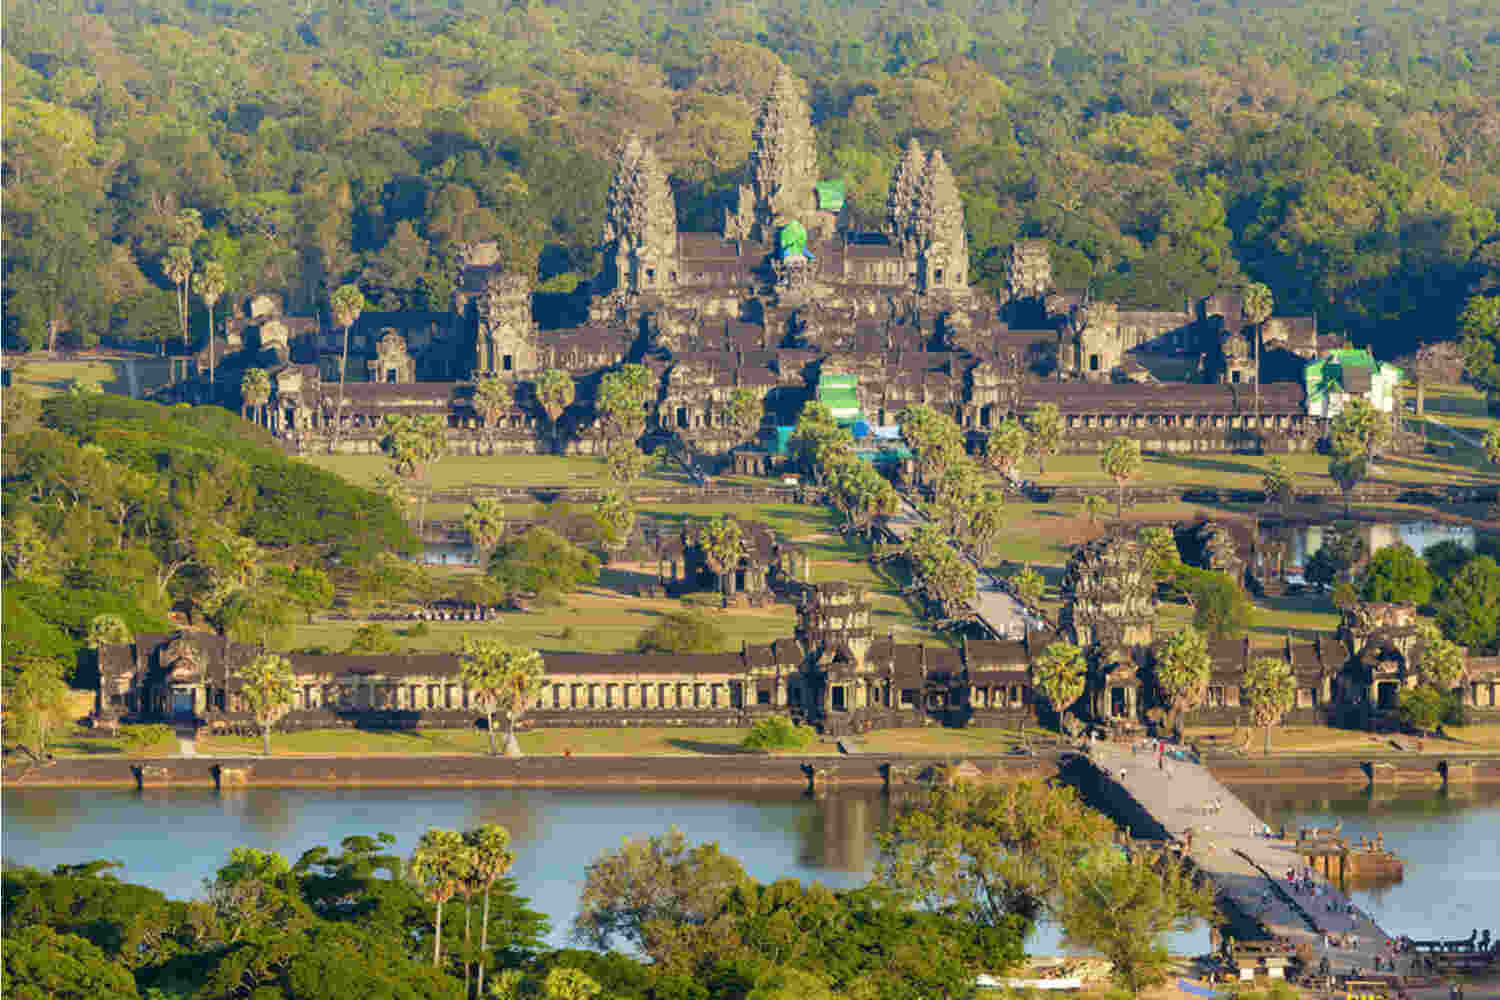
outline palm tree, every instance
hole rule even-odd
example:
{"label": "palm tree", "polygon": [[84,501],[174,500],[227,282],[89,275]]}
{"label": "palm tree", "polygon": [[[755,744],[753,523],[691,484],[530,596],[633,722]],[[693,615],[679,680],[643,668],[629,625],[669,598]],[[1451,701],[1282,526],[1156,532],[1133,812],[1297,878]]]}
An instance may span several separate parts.
{"label": "palm tree", "polygon": [[488,955],[487,948],[487,932],[490,913],[490,894],[492,886],[507,874],[514,862],[514,855],[509,849],[510,835],[504,827],[492,824],[486,824],[464,834],[464,840],[470,849],[475,883],[483,888],[484,896],[479,950],[481,957],[478,971],[476,995],[483,996]]}
{"label": "palm tree", "polygon": [[458,890],[468,865],[469,850],[459,833],[438,829],[428,829],[421,837],[409,865],[409,873],[422,889],[426,898],[436,905],[433,959],[434,968],[438,967],[441,957],[443,906]]}
{"label": "palm tree", "polygon": [[477,379],[473,399],[475,408],[479,413],[483,421],[485,437],[490,441],[492,452],[495,429],[502,414],[514,406],[514,390],[511,384],[494,375],[489,375]]}
{"label": "palm tree", "polygon": [[487,564],[487,558],[504,533],[505,527],[505,510],[503,504],[493,499],[482,498],[472,502],[463,517],[463,525],[471,540],[480,555],[480,565],[483,569]]}
{"label": "palm tree", "polygon": [[209,330],[208,341],[210,386],[215,383],[214,307],[226,288],[227,282],[224,266],[219,261],[210,259],[204,262],[202,269],[193,277],[193,286],[207,308],[209,315]]}
{"label": "palm tree", "polygon": [[548,369],[541,372],[535,380],[535,390],[538,401],[546,415],[552,428],[553,436],[553,451],[557,451],[558,421],[563,412],[574,402],[576,389],[572,376],[558,369]]}
{"label": "palm tree", "polygon": [[185,350],[187,343],[187,299],[186,288],[193,271],[192,253],[188,246],[174,245],[169,247],[163,261],[163,269],[167,276],[177,287],[177,303],[179,314],[180,334]]}
{"label": "palm tree", "polygon": [[727,516],[707,522],[700,528],[698,541],[708,567],[719,578],[721,594],[727,607],[729,573],[733,571],[737,565],[741,555],[743,537],[739,522]]}
{"label": "palm tree", "polygon": [[1259,429],[1260,403],[1260,384],[1261,380],[1260,363],[1263,325],[1270,317],[1274,309],[1274,300],[1271,290],[1265,284],[1257,282],[1250,285],[1246,288],[1243,304],[1244,318],[1254,326],[1254,337],[1253,341],[1255,373],[1255,411],[1257,430]]}
{"label": "palm tree", "polygon": [[350,328],[356,322],[366,306],[365,298],[355,284],[344,284],[334,291],[330,298],[331,313],[334,325],[343,329],[343,340],[339,381],[339,392],[333,431],[330,442],[330,454],[337,450],[342,428],[342,414],[345,403],[345,386],[348,356]]}
{"label": "palm tree", "polygon": [[507,756],[520,756],[519,746],[515,736],[515,724],[540,690],[543,682],[545,665],[540,652],[494,639],[472,639],[466,636],[462,640],[460,657],[461,677],[471,696],[485,712],[491,755],[498,754],[494,736],[493,715],[498,710],[506,715],[508,724],[506,750]]}
{"label": "palm tree", "polygon": [[250,419],[255,419],[253,415],[258,408],[263,408],[270,396],[270,380],[266,371],[258,368],[249,368],[243,373],[240,388],[243,405],[253,413]]}

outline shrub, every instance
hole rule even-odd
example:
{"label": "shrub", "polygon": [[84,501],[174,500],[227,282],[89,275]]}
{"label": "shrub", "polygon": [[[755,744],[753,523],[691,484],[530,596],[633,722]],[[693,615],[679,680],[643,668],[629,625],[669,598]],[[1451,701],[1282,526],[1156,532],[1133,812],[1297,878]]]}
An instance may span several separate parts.
{"label": "shrub", "polygon": [[428,635],[430,631],[428,624],[424,621],[420,621],[404,629],[404,635],[409,638],[423,637]]}
{"label": "shrub", "polygon": [[817,734],[810,726],[796,724],[789,716],[774,715],[757,721],[743,742],[745,749],[765,751],[804,749],[812,744]]}
{"label": "shrub", "polygon": [[380,654],[396,652],[397,647],[395,637],[380,624],[370,624],[358,627],[346,650],[347,653],[369,653]]}
{"label": "shrub", "polygon": [[668,613],[656,623],[642,632],[636,641],[635,650],[640,653],[656,652],[675,653],[715,652],[723,650],[726,639],[725,633],[711,619],[699,612],[676,611]]}
{"label": "shrub", "polygon": [[175,741],[175,734],[171,727],[161,724],[145,724],[121,726],[119,737],[122,744],[128,752],[139,753],[158,747],[172,745]]}

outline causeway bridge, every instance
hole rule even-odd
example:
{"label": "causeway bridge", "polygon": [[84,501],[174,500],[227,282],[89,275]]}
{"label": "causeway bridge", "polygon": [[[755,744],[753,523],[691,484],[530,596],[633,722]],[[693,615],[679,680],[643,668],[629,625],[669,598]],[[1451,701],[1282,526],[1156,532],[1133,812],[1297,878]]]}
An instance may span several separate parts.
{"label": "causeway bridge", "polygon": [[[978,622],[998,639],[1023,639],[1028,631],[1035,632],[1048,630],[1049,625],[1029,611],[1024,604],[1002,587],[1000,581],[963,553],[964,558],[976,567],[976,596],[972,609]],[[899,542],[904,543],[915,528],[926,520],[909,499],[902,497],[899,511],[885,520],[885,527]]]}
{"label": "causeway bridge", "polygon": [[[1089,745],[1086,756],[1102,780],[1102,792],[1113,799],[1118,811],[1157,828],[1153,833],[1177,844],[1203,874],[1213,880],[1222,900],[1250,920],[1258,921],[1268,934],[1311,949],[1315,965],[1326,953],[1332,974],[1372,973],[1389,935],[1369,917],[1350,905],[1348,897],[1324,877],[1315,873],[1313,878],[1322,891],[1319,895],[1292,893],[1285,876],[1288,869],[1306,867],[1293,843],[1262,835],[1266,824],[1200,764],[1167,758],[1160,769],[1156,757],[1143,748],[1102,743]],[[1356,935],[1354,948],[1323,948],[1323,934]],[[1149,833],[1137,827],[1133,832],[1138,836]]]}

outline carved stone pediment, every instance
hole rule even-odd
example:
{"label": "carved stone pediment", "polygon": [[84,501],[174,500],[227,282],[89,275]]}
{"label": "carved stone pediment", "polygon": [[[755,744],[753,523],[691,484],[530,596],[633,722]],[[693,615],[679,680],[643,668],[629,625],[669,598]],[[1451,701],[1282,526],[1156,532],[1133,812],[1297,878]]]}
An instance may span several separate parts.
{"label": "carved stone pediment", "polygon": [[189,683],[199,680],[203,674],[202,656],[196,645],[191,640],[181,637],[170,641],[160,654],[160,661],[163,667],[168,673],[169,680],[174,683]]}

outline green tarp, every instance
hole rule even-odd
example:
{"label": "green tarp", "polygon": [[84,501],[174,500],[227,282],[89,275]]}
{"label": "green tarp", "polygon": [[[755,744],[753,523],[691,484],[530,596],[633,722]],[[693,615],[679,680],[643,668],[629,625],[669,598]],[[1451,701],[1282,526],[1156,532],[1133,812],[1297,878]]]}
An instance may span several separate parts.
{"label": "green tarp", "polygon": [[820,377],[817,390],[817,399],[828,406],[835,420],[842,424],[851,424],[859,418],[860,414],[857,387],[857,378],[852,375],[831,373]]}
{"label": "green tarp", "polygon": [[804,253],[807,242],[807,231],[800,222],[792,221],[781,228],[778,237],[778,245],[783,257]]}
{"label": "green tarp", "polygon": [[845,189],[843,180],[830,180],[817,183],[816,187],[818,206],[820,211],[838,212],[843,209],[845,202]]}

